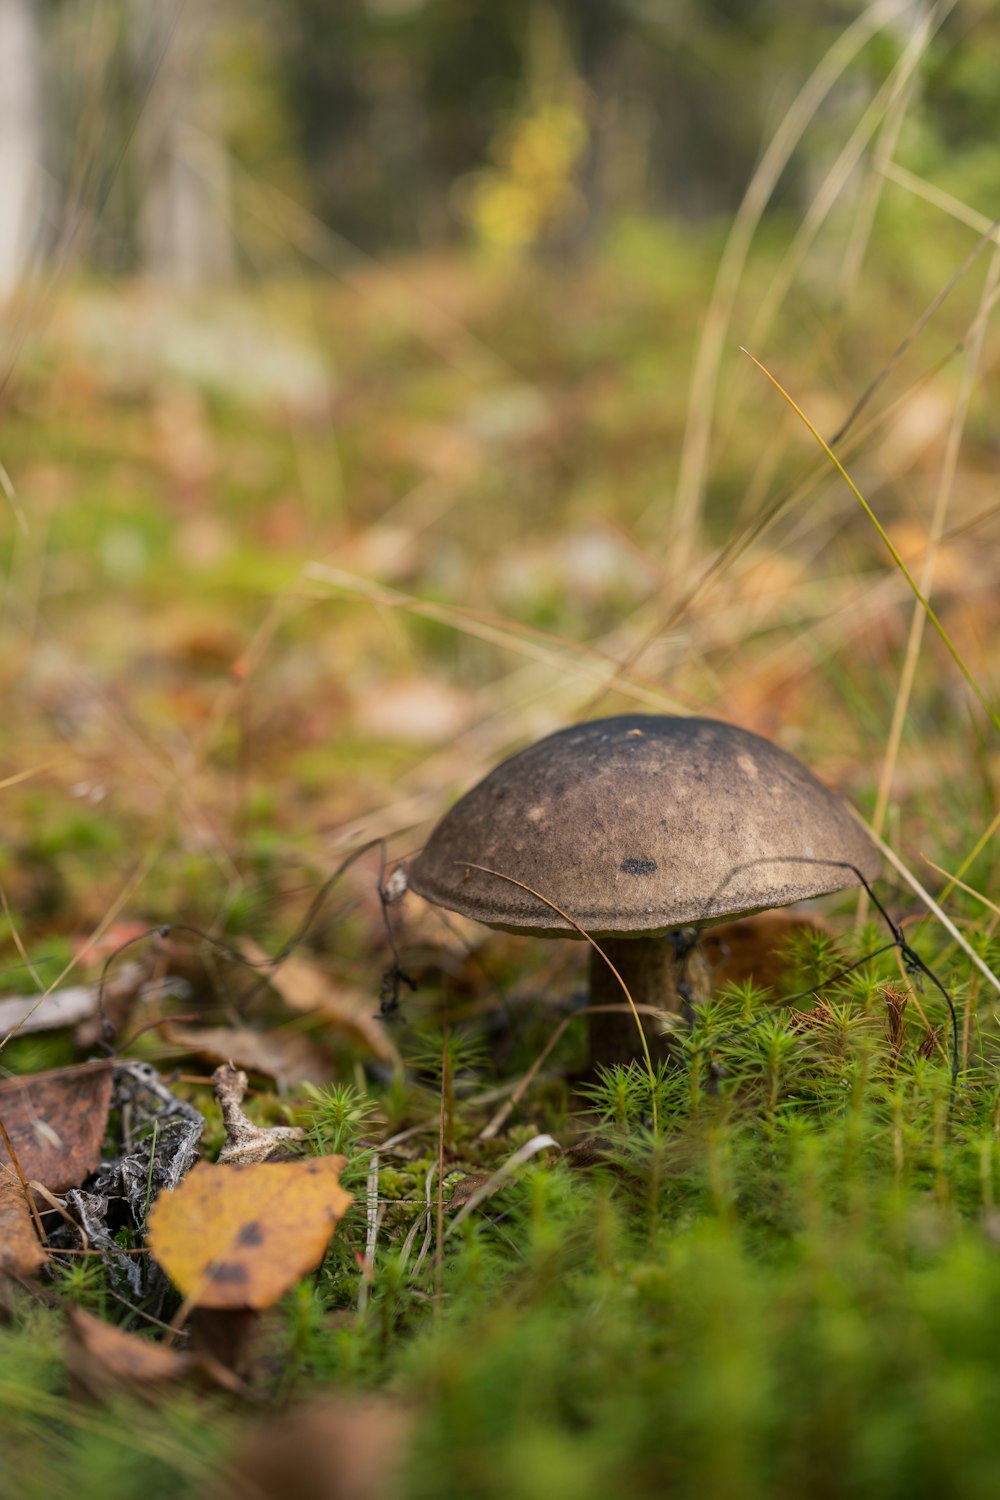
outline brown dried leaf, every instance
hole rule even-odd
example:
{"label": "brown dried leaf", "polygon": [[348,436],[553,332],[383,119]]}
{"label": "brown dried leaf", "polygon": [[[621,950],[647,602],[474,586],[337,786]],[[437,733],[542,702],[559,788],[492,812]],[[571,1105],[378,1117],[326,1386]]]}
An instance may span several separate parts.
{"label": "brown dried leaf", "polygon": [[198,1005],[208,1004],[218,997],[220,972],[232,961],[190,935],[165,929],[149,939],[149,957],[152,962],[154,978],[182,979],[191,998]]}
{"label": "brown dried leaf", "polygon": [[[81,1031],[86,1030],[86,1036],[80,1045],[88,1045],[101,1039],[102,1024],[95,1020],[98,1005],[99,984],[92,984],[65,987],[41,996],[12,996],[0,1002],[0,1036],[5,1038],[15,1033],[30,1033],[82,1024]],[[139,963],[124,963],[105,986],[105,1009],[114,1012],[120,1006],[130,1009],[148,975],[146,966]]]}
{"label": "brown dried leaf", "polygon": [[[110,1104],[112,1084],[112,1064],[108,1059],[5,1080],[0,1085],[0,1114],[24,1176],[58,1193],[80,1184],[98,1165]],[[0,1139],[0,1164],[9,1162],[8,1152]]]}
{"label": "brown dried leaf", "polygon": [[885,1035],[893,1056],[898,1060],[905,1040],[906,1030],[906,1020],[905,1015],[909,1000],[908,994],[900,987],[887,982],[883,988],[886,1010]]}
{"label": "brown dried leaf", "polygon": [[430,746],[453,739],[465,725],[472,712],[472,698],[445,680],[424,674],[366,683],[355,704],[355,712],[359,726],[365,734],[380,741],[393,740],[406,744]]}
{"label": "brown dried leaf", "polygon": [[[289,1009],[299,1014],[314,1014],[392,1067],[401,1067],[401,1059],[383,1024],[372,1012],[373,999],[364,993],[341,986],[319,965],[293,954],[277,965],[264,970],[267,980]],[[251,939],[244,939],[241,945],[242,954],[255,963],[266,963],[267,955]]]}
{"label": "brown dried leaf", "polygon": [[457,1182],[447,1204],[448,1208],[456,1208],[465,1204],[472,1196],[489,1182],[491,1174],[468,1173]]}
{"label": "brown dried leaf", "polygon": [[154,932],[137,924],[128,924],[117,929],[118,938],[125,940],[149,932],[148,940],[143,944],[141,959],[117,964],[105,981],[103,995],[103,1015],[96,1015],[99,984],[83,988],[92,991],[93,1001],[91,1010],[78,1027],[75,1038],[79,1047],[91,1047],[106,1040],[105,1025],[109,1026],[114,1034],[120,1036],[131,1021],[137,1002],[152,990],[161,994],[165,990],[178,989],[176,981],[183,982],[179,992],[198,1002],[207,1002],[214,995],[214,971],[205,953],[191,943],[171,934],[169,929]]}
{"label": "brown dried leaf", "polygon": [[200,1373],[229,1389],[241,1390],[241,1384],[215,1360],[205,1354],[192,1354],[124,1331],[77,1307],[68,1313],[65,1353],[67,1366],[78,1386],[95,1398],[102,1399],[126,1389],[130,1394],[158,1395],[164,1386],[185,1380],[193,1373]]}
{"label": "brown dried leaf", "polygon": [[917,1056],[924,1060],[932,1060],[940,1047],[940,1028],[926,1028],[917,1049]]}
{"label": "brown dried leaf", "polygon": [[229,1378],[236,1377],[242,1382],[251,1382],[258,1376],[267,1380],[267,1359],[261,1350],[264,1315],[252,1309],[221,1309],[199,1306],[191,1309],[188,1321],[189,1347],[193,1354],[209,1362],[213,1368],[223,1368]]}
{"label": "brown dried leaf", "polygon": [[776,996],[781,993],[791,968],[788,956],[788,946],[791,939],[803,932],[828,932],[829,928],[820,918],[794,911],[776,910],[716,925],[703,934],[702,946],[711,969],[713,990],[727,983],[741,983],[750,980],[758,987],[771,989]]}
{"label": "brown dried leaf", "polygon": [[340,1155],[293,1161],[238,1165],[198,1163],[175,1191],[160,1193],[147,1223],[151,1252],[187,1300],[205,1307],[263,1309],[270,1306],[301,1277],[320,1263],[334,1227],[353,1199],[340,1185],[339,1174],[347,1160]]}
{"label": "brown dried leaf", "polygon": [[5,1037],[15,1032],[28,1033],[73,1026],[95,1014],[98,1000],[96,985],[82,985],[63,988],[43,996],[12,996],[0,1001],[0,1036]]}
{"label": "brown dried leaf", "polygon": [[280,1088],[292,1088],[303,1082],[322,1083],[329,1080],[330,1068],[319,1048],[307,1037],[295,1033],[276,1031],[261,1032],[250,1028],[190,1027],[170,1022],[163,1027],[163,1035],[170,1042],[191,1053],[215,1063],[231,1060],[237,1067],[273,1078]]}
{"label": "brown dried leaf", "polygon": [[46,1251],[39,1242],[23,1185],[13,1170],[5,1166],[0,1169],[0,1273],[16,1276],[32,1276],[46,1260]]}
{"label": "brown dried leaf", "polygon": [[574,1168],[586,1168],[607,1163],[612,1158],[613,1144],[608,1138],[597,1135],[590,1135],[570,1145],[564,1153],[562,1159],[565,1164]]}
{"label": "brown dried leaf", "polygon": [[820,1001],[816,1006],[808,1011],[793,1010],[791,1014],[790,1029],[797,1032],[822,1031],[829,1027],[832,1017],[832,1013],[828,1005]]}
{"label": "brown dried leaf", "polygon": [[304,1407],[284,1412],[255,1432],[219,1489],[212,1490],[212,1500],[285,1500],[290,1495],[299,1500],[386,1500],[397,1492],[397,1481],[410,1443],[414,1420],[413,1413],[397,1402],[385,1398],[325,1396]]}

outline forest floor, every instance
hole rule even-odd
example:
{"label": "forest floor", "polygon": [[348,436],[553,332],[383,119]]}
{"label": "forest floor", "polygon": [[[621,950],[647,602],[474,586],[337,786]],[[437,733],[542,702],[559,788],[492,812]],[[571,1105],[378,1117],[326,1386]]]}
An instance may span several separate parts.
{"label": "forest floor", "polygon": [[[1,1178],[3,1496],[307,1496],[602,1500],[613,1494],[736,1498],[994,1496],[999,1472],[1000,1144],[997,1008],[997,555],[995,353],[978,337],[993,272],[978,262],[893,359],[976,237],[949,223],[923,258],[906,257],[913,221],[887,222],[857,287],[789,283],[777,243],[749,262],[731,310],[712,297],[717,241],[636,224],[581,266],[501,268],[456,255],[186,300],[149,286],[75,285],[13,310],[1,452],[7,508],[0,678],[4,702],[0,1113],[38,1215],[10,1164]],[[854,891],[818,902],[792,934],[755,920],[654,1077],[639,1064],[587,1080],[583,945],[509,936],[387,892],[442,810],[506,754],[573,720],[633,711],[722,717],[780,742],[876,825],[889,851],[876,892],[894,927]],[[759,359],[829,439],[877,521],[740,343]],[[248,1074],[243,1125],[228,1061]],[[241,1291],[209,1297],[223,1263]],[[226,1139],[246,1165],[215,1163]]]}

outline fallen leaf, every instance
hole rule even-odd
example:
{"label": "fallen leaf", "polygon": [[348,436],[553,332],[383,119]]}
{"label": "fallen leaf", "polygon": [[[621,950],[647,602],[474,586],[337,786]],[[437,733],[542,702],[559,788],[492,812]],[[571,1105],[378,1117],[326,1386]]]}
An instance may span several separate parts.
{"label": "fallen leaf", "polygon": [[283,1411],[280,1416],[254,1429],[246,1447],[213,1495],[211,1500],[285,1500],[290,1494],[297,1500],[386,1500],[397,1492],[397,1481],[408,1451],[414,1424],[414,1412],[389,1398],[326,1396],[300,1408]]}
{"label": "fallen leaf", "polygon": [[[0,1036],[49,1030],[90,1021],[96,1016],[99,996],[99,984],[94,983],[55,990],[46,995],[14,996],[0,1001]],[[105,1005],[114,1009],[120,1005],[130,1007],[148,976],[145,966],[137,963],[127,963],[122,965],[105,987]],[[100,1040],[101,1024],[95,1022],[90,1041]]]}
{"label": "fallen leaf", "polygon": [[457,1182],[447,1204],[448,1208],[457,1208],[464,1205],[472,1196],[489,1182],[491,1174],[468,1173]]}
{"label": "fallen leaf", "polygon": [[829,1027],[833,1018],[829,1006],[820,1001],[816,1006],[807,1011],[792,1010],[790,1018],[790,1029],[795,1032],[824,1031]]}
{"label": "fallen leaf", "polygon": [[22,1033],[36,1032],[75,1025],[95,1014],[98,998],[96,985],[83,985],[64,988],[43,996],[14,996],[0,1001],[0,1036],[6,1037],[15,1031]]}
{"label": "fallen leaf", "polygon": [[[293,954],[276,965],[264,968],[264,976],[289,1009],[299,1014],[314,1014],[394,1068],[402,1067],[401,1059],[383,1024],[372,1012],[373,1000],[369,995],[338,985],[326,971],[317,964]],[[244,939],[240,947],[244,956],[255,963],[266,965],[268,957],[251,939]]]}
{"label": "fallen leaf", "polygon": [[[99,1164],[111,1098],[113,1073],[110,1059],[60,1068],[28,1076],[10,1078],[0,1083],[0,1115],[25,1178],[37,1181],[57,1193],[80,1184]],[[11,1161],[5,1146],[0,1139],[0,1165]]]}
{"label": "fallen leaf", "polygon": [[154,975],[183,981],[186,987],[184,993],[201,1005],[217,1000],[219,993],[220,969],[224,970],[228,961],[211,948],[189,934],[165,928],[150,938],[148,956],[154,961],[153,970]]}
{"label": "fallen leaf", "polygon": [[[428,903],[420,901],[415,904],[409,902],[406,915],[406,936],[408,949],[425,946],[434,956],[442,954],[464,960],[482,948],[493,933],[471,919],[452,912],[445,913]],[[498,932],[495,936],[502,941],[510,935]]]}
{"label": "fallen leaf", "polygon": [[598,1135],[590,1135],[576,1142],[567,1148],[562,1157],[564,1164],[573,1168],[586,1168],[607,1163],[613,1160],[614,1144],[609,1138]]}
{"label": "fallen leaf", "polygon": [[389,679],[373,683],[367,682],[355,705],[356,722],[365,734],[380,741],[393,740],[401,743],[428,746],[452,739],[465,726],[472,712],[472,698],[444,680],[424,675]]}
{"label": "fallen leaf", "polygon": [[16,1276],[31,1276],[47,1259],[46,1251],[38,1240],[24,1187],[13,1170],[5,1166],[0,1169],[0,1273]]}
{"label": "fallen leaf", "polygon": [[186,1299],[197,1305],[219,1308],[267,1308],[321,1261],[334,1228],[353,1199],[340,1185],[339,1175],[347,1160],[341,1156],[324,1156],[289,1162],[267,1162],[249,1165],[197,1164],[175,1191],[160,1193],[148,1219],[148,1240],[153,1255]]}
{"label": "fallen leaf", "polygon": [[793,967],[789,954],[790,940],[807,933],[820,934],[831,930],[820,918],[794,911],[774,910],[713,926],[703,934],[702,945],[710,968],[713,990],[727,983],[741,983],[751,980],[759,988],[768,988],[777,996],[786,985]]}
{"label": "fallen leaf", "polygon": [[342,565],[356,573],[388,583],[403,583],[418,575],[423,559],[422,547],[410,528],[375,522],[366,526],[354,536],[347,538],[339,556]]}
{"label": "fallen leaf", "polygon": [[79,1387],[95,1398],[103,1399],[126,1389],[131,1394],[158,1396],[165,1385],[180,1383],[196,1373],[204,1374],[211,1382],[239,1392],[243,1387],[223,1366],[206,1354],[177,1349],[123,1330],[75,1306],[70,1310],[67,1321],[66,1362],[70,1374]]}
{"label": "fallen leaf", "polygon": [[913,466],[928,449],[933,451],[940,442],[951,417],[951,407],[942,394],[927,387],[912,392],[893,409],[891,420],[886,422],[881,440],[871,456],[895,480]]}
{"label": "fallen leaf", "polygon": [[264,1162],[278,1147],[290,1141],[304,1139],[305,1131],[299,1127],[278,1126],[262,1127],[257,1125],[246,1116],[241,1107],[248,1083],[246,1074],[227,1063],[218,1066],[213,1075],[214,1091],[220,1107],[228,1136],[219,1156],[219,1162],[248,1164]]}
{"label": "fallen leaf", "polygon": [[187,597],[173,613],[167,612],[158,615],[150,633],[150,645],[164,658],[197,672],[212,673],[226,670],[240,653],[244,643],[241,635],[230,620],[213,612],[210,608],[203,608],[196,612],[191,599]]}
{"label": "fallen leaf", "polygon": [[170,1022],[162,1028],[165,1039],[186,1051],[215,1063],[230,1060],[240,1068],[270,1077],[282,1088],[292,1088],[303,1082],[322,1083],[329,1080],[330,1068],[318,1047],[307,1037],[295,1033],[276,1031],[258,1031],[250,1028],[190,1027]]}

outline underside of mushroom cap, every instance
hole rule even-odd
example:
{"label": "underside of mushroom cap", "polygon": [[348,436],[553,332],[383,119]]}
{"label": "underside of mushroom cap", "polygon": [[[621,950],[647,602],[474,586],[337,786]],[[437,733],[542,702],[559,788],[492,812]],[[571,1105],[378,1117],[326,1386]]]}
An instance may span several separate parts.
{"label": "underside of mushroom cap", "polygon": [[411,867],[409,886],[425,898],[468,917],[512,931],[566,936],[575,930],[540,899],[500,876],[511,877],[547,898],[592,934],[647,934],[778,906],[859,884],[853,865],[870,881],[879,875],[879,855],[844,803],[790,754],[760,736],[717,720],[629,714],[585,723],[557,732],[501,763],[446,814]]}

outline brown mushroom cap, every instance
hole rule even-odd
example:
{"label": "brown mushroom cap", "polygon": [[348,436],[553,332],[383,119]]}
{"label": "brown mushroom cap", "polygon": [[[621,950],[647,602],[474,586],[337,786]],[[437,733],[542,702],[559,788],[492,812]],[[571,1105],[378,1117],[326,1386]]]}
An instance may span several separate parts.
{"label": "brown mushroom cap", "polygon": [[753,733],[716,720],[626,714],[560,730],[500,764],[444,816],[410,869],[410,887],[431,901],[492,926],[529,934],[572,935],[573,930],[540,900],[516,886],[471,867],[483,865],[535,888],[593,935],[661,933],[673,927],[776,907],[859,884],[850,864],[871,880],[879,874],[879,856],[840,798],[822,784],[793,756]]}

